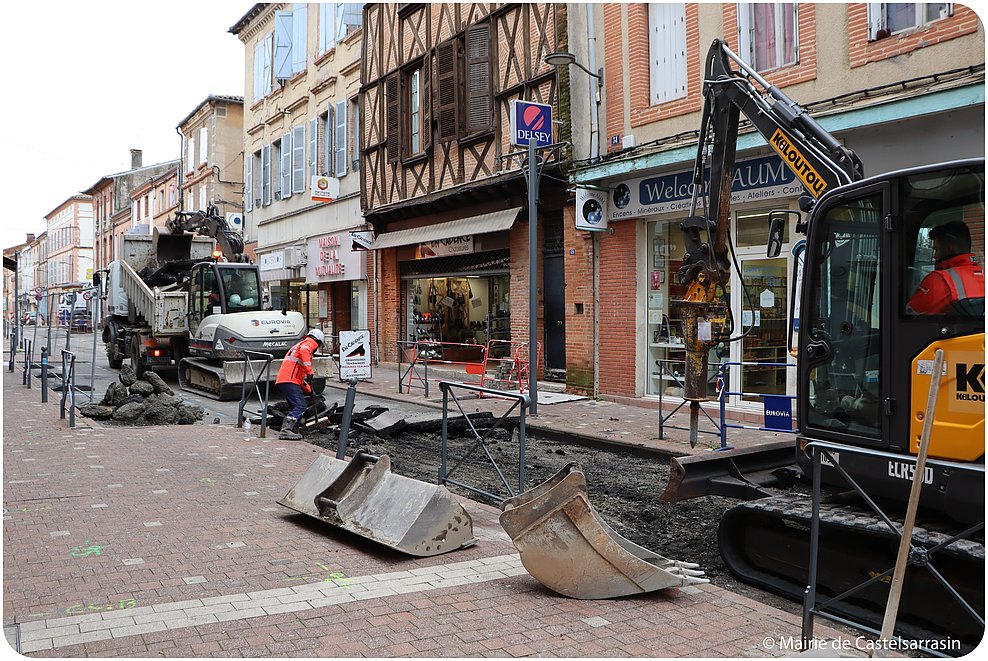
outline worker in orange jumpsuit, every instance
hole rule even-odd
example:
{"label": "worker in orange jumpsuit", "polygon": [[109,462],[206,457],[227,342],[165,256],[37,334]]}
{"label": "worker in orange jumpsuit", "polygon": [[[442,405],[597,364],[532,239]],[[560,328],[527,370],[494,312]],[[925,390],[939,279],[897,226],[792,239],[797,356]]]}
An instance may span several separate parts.
{"label": "worker in orange jumpsuit", "polygon": [[303,437],[297,432],[296,427],[306,409],[305,396],[312,393],[311,379],[313,374],[312,361],[313,353],[324,343],[324,332],[315,327],[298,343],[289,350],[283,360],[277,376],[276,383],[292,407],[282,424],[279,440],[299,440]]}
{"label": "worker in orange jumpsuit", "polygon": [[935,270],[926,275],[908,302],[907,312],[918,314],[945,314],[953,312],[966,313],[965,302],[971,299],[981,299],[983,304],[985,285],[984,270],[977,257],[971,251],[971,241],[970,230],[964,222],[957,220],[933,228],[929,234],[934,246]]}

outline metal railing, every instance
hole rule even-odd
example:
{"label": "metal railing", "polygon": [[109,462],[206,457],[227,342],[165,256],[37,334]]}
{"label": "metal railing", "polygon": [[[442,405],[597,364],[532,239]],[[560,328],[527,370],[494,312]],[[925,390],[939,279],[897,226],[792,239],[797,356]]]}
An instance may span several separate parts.
{"label": "metal railing", "polygon": [[[719,427],[721,444],[720,450],[727,450],[732,448],[727,441],[727,430],[732,428],[796,434],[798,430],[794,428],[784,429],[773,427],[737,424],[728,423],[726,419],[726,401],[728,396],[735,395],[741,397],[770,397],[788,400],[792,402],[796,400],[796,396],[783,394],[750,392],[745,392],[740,378],[737,381],[742,384],[742,390],[730,390],[730,367],[734,366],[741,367],[782,367],[795,369],[797,365],[793,363],[734,362],[725,362],[720,364],[718,371],[719,394],[720,423]],[[795,419],[790,410],[790,419],[792,423]]]}
{"label": "metal railing", "polygon": [[[685,385],[682,377],[672,365],[685,365],[685,360],[658,359],[656,362],[659,368],[658,377],[659,384],[658,401],[659,427],[659,439],[666,439],[665,432],[666,428],[684,431],[691,431],[689,427],[678,426],[668,423],[669,419],[679,413],[683,406],[691,402],[682,397],[677,397],[675,406],[668,414],[664,414],[665,391],[667,378],[671,379],[680,389],[684,389]],[[714,430],[697,428],[696,433],[720,436],[721,430],[714,418],[701,405],[700,410],[713,426]]]}
{"label": "metal railing", "polygon": [[19,326],[15,324],[12,329],[10,337],[10,355],[8,365],[8,371],[13,373],[16,368],[16,356],[20,333]]}
{"label": "metal railing", "polygon": [[[425,398],[429,398],[428,362],[427,358],[423,356],[419,348],[422,342],[410,341],[397,341],[398,353],[398,393],[402,395],[404,386],[404,392],[410,393],[414,387],[423,389]],[[407,364],[408,368],[403,371],[403,364]],[[413,385],[416,381],[421,382],[419,386]]]}
{"label": "metal railing", "polygon": [[[238,409],[237,428],[242,428],[245,417],[244,412],[259,415],[260,419],[260,437],[265,438],[266,434],[271,378],[270,374],[273,354],[245,350],[244,357],[242,391]],[[260,406],[257,411],[246,410],[246,405],[253,395],[257,396]],[[255,371],[254,361],[264,360],[263,365]],[[260,385],[263,379],[263,393]]]}
{"label": "metal railing", "polygon": [[62,362],[62,377],[60,408],[60,418],[65,420],[66,414],[66,401],[69,400],[69,428],[75,428],[75,415],[76,401],[75,394],[76,390],[75,385],[75,366],[76,356],[74,352],[68,351],[63,349],[61,352]]}
{"label": "metal railing", "polygon": [[34,347],[34,341],[26,338],[23,340],[24,348],[23,373],[22,376],[22,385],[25,385],[28,389],[32,388],[33,349]]}
{"label": "metal railing", "polygon": [[[438,385],[443,395],[443,410],[439,480],[439,484],[452,484],[500,502],[525,491],[525,467],[526,413],[531,402],[528,395],[506,392],[463,383],[440,381]],[[519,412],[517,433],[518,439],[518,454],[517,493],[512,487],[487,445],[486,441],[494,430],[498,428],[516,408]],[[463,408],[457,394],[458,390],[472,393],[474,398],[487,394],[514,401],[484,434],[480,434],[470,416]],[[504,496],[491,493],[479,487],[452,479],[451,475],[479,448],[493,468],[508,495]],[[449,402],[450,396],[473,435],[475,444],[451,468],[447,467],[449,456]]]}
{"label": "metal railing", "polygon": [[[881,634],[879,630],[828,610],[834,608],[840,602],[847,604],[849,599],[871,586],[890,581],[895,565],[880,573],[876,569],[869,571],[869,578],[818,604],[817,582],[820,551],[820,511],[822,496],[822,467],[824,462],[838,473],[846,484],[855,491],[892,534],[901,539],[902,531],[858,482],[851,477],[841,465],[850,454],[914,466],[914,471],[918,457],[906,454],[895,454],[872,449],[829,443],[822,441],[807,442],[805,449],[813,461],[812,470],[813,489],[810,540],[809,576],[803,604],[802,631],[803,641],[813,640],[814,615],[877,636]],[[961,540],[974,539],[978,534],[983,535],[985,525],[983,521],[930,547],[911,545],[911,564],[915,571],[928,570],[937,582],[983,630],[985,623],[975,608],[984,604],[970,604],[935,566],[936,553]],[[939,465],[953,473],[951,480],[959,479],[958,473],[981,473],[980,481],[983,485],[985,468],[983,464],[961,464],[928,460],[927,467]],[[935,656],[947,656],[942,652],[921,647],[922,651]]]}

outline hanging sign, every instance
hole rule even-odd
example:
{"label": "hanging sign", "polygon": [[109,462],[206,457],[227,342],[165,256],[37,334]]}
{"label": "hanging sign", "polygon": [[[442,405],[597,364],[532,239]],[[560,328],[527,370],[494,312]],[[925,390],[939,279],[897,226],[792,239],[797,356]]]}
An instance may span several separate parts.
{"label": "hanging sign", "polygon": [[325,202],[330,202],[339,197],[340,189],[340,180],[334,177],[318,176],[312,176],[310,185],[312,201]]}
{"label": "hanging sign", "polygon": [[512,99],[510,109],[510,134],[511,144],[515,146],[528,146],[533,139],[538,147],[546,147],[553,143],[552,107],[550,105]]}
{"label": "hanging sign", "polygon": [[608,192],[583,188],[576,188],[576,216],[575,229],[585,231],[603,231],[607,229]]}

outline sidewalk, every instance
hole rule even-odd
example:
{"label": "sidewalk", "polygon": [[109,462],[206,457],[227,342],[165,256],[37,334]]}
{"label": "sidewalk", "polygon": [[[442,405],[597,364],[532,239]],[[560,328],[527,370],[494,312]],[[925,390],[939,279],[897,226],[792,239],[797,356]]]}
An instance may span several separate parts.
{"label": "sidewalk", "polygon": [[[701,413],[697,447],[689,446],[689,407],[684,405],[662,424],[664,438],[660,437],[658,402],[642,400],[636,405],[584,398],[578,400],[547,404],[540,401],[537,408],[538,416],[527,417],[527,428],[534,432],[542,432],[558,437],[567,435],[580,438],[589,443],[646,448],[657,453],[673,456],[707,453],[721,444],[717,429],[719,413],[716,401],[703,407],[710,419]],[[435,382],[430,379],[429,398],[425,397],[419,381],[411,392],[398,393],[398,364],[383,363],[374,367],[372,380],[358,382],[357,391],[388,399],[410,401],[442,410],[442,394]],[[732,428],[728,430],[728,444],[740,448],[781,441],[792,440],[795,447],[795,436],[791,434]],[[486,398],[469,399],[469,411],[505,411],[504,399]],[[665,400],[667,417],[671,412],[669,407],[683,401],[668,396]],[[329,380],[326,386],[345,391],[347,384]],[[728,423],[741,424],[736,419]],[[750,426],[758,426],[751,422],[744,422]]]}
{"label": "sidewalk", "polygon": [[[785,656],[777,641],[799,636],[799,618],[711,585],[670,590],[631,598],[601,601],[574,601],[549,592],[526,573],[493,508],[461,499],[473,519],[477,546],[433,558],[408,558],[275,505],[316,456],[315,446],[251,437],[229,426],[127,428],[98,426],[82,418],[74,431],[58,418],[58,403],[41,404],[38,390],[21,387],[19,372],[4,372],[4,623],[6,636],[23,654],[54,657],[181,656],[426,657],[529,656],[584,657]],[[540,411],[541,424],[561,424],[567,413],[551,404]],[[617,418],[625,415],[623,408],[583,403]],[[818,624],[818,636],[834,633]]]}

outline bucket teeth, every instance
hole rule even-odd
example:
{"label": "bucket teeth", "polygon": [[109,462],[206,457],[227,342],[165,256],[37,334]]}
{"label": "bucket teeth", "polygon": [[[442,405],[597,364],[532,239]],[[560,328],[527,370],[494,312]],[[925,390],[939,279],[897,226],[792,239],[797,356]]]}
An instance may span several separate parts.
{"label": "bucket teeth", "polygon": [[546,482],[503,503],[500,522],[520,552],[522,562],[528,572],[547,587],[566,596],[583,599],[610,598],[709,582],[695,563],[672,560],[656,554],[622,537],[599,518],[589,502],[585,477],[577,464],[569,464]]}

